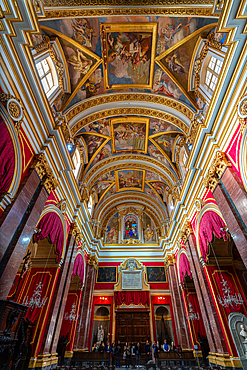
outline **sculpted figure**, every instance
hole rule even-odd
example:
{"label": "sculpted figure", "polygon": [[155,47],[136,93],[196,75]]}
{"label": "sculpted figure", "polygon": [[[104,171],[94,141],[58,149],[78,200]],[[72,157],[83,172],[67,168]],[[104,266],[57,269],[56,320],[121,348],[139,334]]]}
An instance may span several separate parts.
{"label": "sculpted figure", "polygon": [[247,340],[247,330],[246,332],[245,327],[242,323],[240,326],[241,331],[239,332],[240,336],[242,336],[246,342]]}
{"label": "sculpted figure", "polygon": [[104,330],[102,325],[101,324],[98,328],[97,341],[101,343],[102,341],[103,343],[104,337]]}

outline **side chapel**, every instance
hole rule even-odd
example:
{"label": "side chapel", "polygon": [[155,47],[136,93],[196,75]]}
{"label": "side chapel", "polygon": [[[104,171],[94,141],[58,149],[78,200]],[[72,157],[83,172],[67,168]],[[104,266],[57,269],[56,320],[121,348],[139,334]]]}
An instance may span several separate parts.
{"label": "side chapel", "polygon": [[190,365],[228,369],[247,369],[247,82],[247,5],[245,0],[88,0],[0,0],[0,369],[30,369],[51,370],[64,365],[83,370],[94,345],[98,346],[103,342],[140,343],[143,357],[146,341],[181,345],[180,367],[188,370]]}

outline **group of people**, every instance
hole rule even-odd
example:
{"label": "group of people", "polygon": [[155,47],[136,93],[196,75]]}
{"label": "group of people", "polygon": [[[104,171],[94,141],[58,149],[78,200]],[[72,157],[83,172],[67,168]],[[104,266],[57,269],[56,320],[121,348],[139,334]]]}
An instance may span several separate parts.
{"label": "group of people", "polygon": [[[132,367],[134,366],[139,367],[141,358],[141,345],[139,342],[136,344],[127,342],[122,346],[119,340],[116,345],[114,341],[111,345],[108,341],[106,345],[102,342],[98,348],[96,342],[92,348],[92,352],[109,353],[108,362],[110,366],[110,363],[118,368],[122,367],[121,366],[121,359],[125,360],[124,361],[125,367]],[[145,353],[142,357],[147,364],[152,359],[157,365],[159,368],[159,354],[161,351],[168,352],[172,351],[177,353],[181,358],[182,350],[181,345],[176,346],[172,341],[170,346],[165,339],[163,346],[159,342],[154,341],[152,345],[147,339],[145,346]]]}

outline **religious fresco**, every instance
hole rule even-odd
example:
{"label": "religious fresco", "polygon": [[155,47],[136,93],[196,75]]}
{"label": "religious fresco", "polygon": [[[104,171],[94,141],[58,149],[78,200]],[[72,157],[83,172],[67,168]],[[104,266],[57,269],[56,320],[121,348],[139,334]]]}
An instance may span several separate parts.
{"label": "religious fresco", "polygon": [[165,270],[166,269],[162,266],[148,266],[146,267],[147,275],[147,282],[150,283],[162,283],[167,282]]}
{"label": "religious fresco", "polygon": [[106,140],[104,137],[100,136],[93,135],[89,134],[85,134],[81,136],[84,138],[82,139],[84,139],[87,146],[88,156],[88,162],[90,161],[93,156],[99,148]]}
{"label": "religious fresco", "polygon": [[105,240],[107,244],[116,244],[118,243],[119,231],[119,226],[118,213],[116,213],[109,221],[107,227],[106,235],[106,239]]}
{"label": "religious fresco", "polygon": [[175,131],[182,132],[178,127],[170,123],[160,119],[152,118],[150,119],[150,124],[149,135],[151,136],[159,133],[171,131]]}
{"label": "religious fresco", "polygon": [[100,266],[98,267],[97,276],[97,283],[116,283],[117,281],[117,277],[116,266],[107,267],[105,266]]}
{"label": "religious fresco", "polygon": [[116,194],[116,184],[114,184],[110,185],[107,189],[106,192],[102,198],[102,202],[103,202],[110,197],[115,194]]}
{"label": "religious fresco", "polygon": [[116,177],[117,191],[132,190],[143,191],[144,187],[145,171],[141,170],[127,169],[126,170],[122,170],[116,171]]}
{"label": "religious fresco", "polygon": [[143,213],[143,227],[144,243],[156,242],[155,231],[155,225],[153,221],[150,217],[150,216],[145,213]]}
{"label": "religious fresco", "polygon": [[101,24],[101,29],[102,47],[105,88],[108,89],[117,89],[133,87],[134,88],[149,88],[152,86],[154,62],[157,32],[157,23],[109,23]]}
{"label": "religious fresco", "polygon": [[163,197],[165,189],[167,186],[167,184],[159,181],[155,181],[151,182],[151,181],[147,184],[151,185],[151,186],[161,198],[162,201],[163,199]]}
{"label": "religious fresco", "polygon": [[97,121],[95,121],[83,127],[81,131],[79,132],[90,132],[104,135],[106,136],[110,136],[110,132],[109,121],[108,119],[101,119]]}
{"label": "religious fresco", "polygon": [[157,194],[148,184],[149,183],[145,183],[145,185],[144,192],[157,202],[157,203],[162,204],[162,202],[160,198]]}
{"label": "religious fresco", "polygon": [[97,192],[98,196],[98,200],[100,200],[100,199],[104,193],[105,193],[107,188],[112,185],[112,182],[98,182],[95,186],[95,188]]}
{"label": "religious fresco", "polygon": [[125,151],[131,151],[129,152],[135,151],[142,152],[146,153],[147,151],[148,138],[149,126],[149,119],[145,118],[135,117],[129,117],[125,118],[123,117],[121,118],[112,119],[111,122],[112,144],[114,153]]}
{"label": "religious fresco", "polygon": [[98,178],[96,183],[103,181],[109,182],[107,181],[114,182],[115,180],[115,176],[114,171],[109,171]]}
{"label": "religious fresco", "polygon": [[156,180],[160,181],[165,182],[165,181],[161,176],[154,172],[150,171],[146,171],[146,175],[145,180],[148,181]]}
{"label": "religious fresco", "polygon": [[132,214],[129,214],[124,217],[124,221],[123,238],[124,240],[133,239],[139,239],[138,220],[137,216],[136,216]]}
{"label": "religious fresco", "polygon": [[112,149],[110,143],[107,143],[99,152],[95,157],[93,161],[92,162],[92,166],[93,166],[98,163],[102,160],[106,158],[111,156],[112,154]]}
{"label": "religious fresco", "polygon": [[148,148],[148,152],[150,156],[156,159],[165,164],[169,167],[170,167],[170,164],[168,160],[163,154],[154,144],[150,144]]}
{"label": "religious fresco", "polygon": [[79,101],[92,97],[96,95],[104,93],[103,80],[103,75],[101,67],[99,67],[94,71],[82,85],[79,89],[74,99],[75,100],[72,100],[70,105],[72,105],[78,102]]}
{"label": "religious fresco", "polygon": [[169,158],[172,162],[172,155],[173,151],[174,143],[176,139],[179,135],[176,133],[172,133],[168,134],[163,134],[152,138],[152,142],[153,140],[161,150],[161,152],[164,152]]}

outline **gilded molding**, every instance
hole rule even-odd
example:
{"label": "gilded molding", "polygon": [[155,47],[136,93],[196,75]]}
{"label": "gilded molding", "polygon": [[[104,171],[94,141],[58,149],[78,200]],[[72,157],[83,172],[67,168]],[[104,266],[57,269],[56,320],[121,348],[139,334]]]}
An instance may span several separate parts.
{"label": "gilded molding", "polygon": [[13,123],[18,136],[19,134],[19,133],[23,118],[23,109],[24,109],[20,102],[21,101],[13,96],[14,95],[4,93],[0,93],[0,102],[2,102],[6,109],[9,115],[13,122]]}
{"label": "gilded molding", "polygon": [[98,259],[96,255],[94,255],[88,254],[87,257],[87,264],[89,265],[93,265],[97,271],[98,267]]}
{"label": "gilded molding", "polygon": [[[131,16],[129,15],[144,16],[152,15],[161,16],[190,16],[211,17],[216,15],[212,13],[212,8],[186,7],[173,8],[155,7],[155,3],[161,0],[155,0],[154,3],[150,0],[152,7],[148,8],[139,8],[135,2],[135,8],[130,7],[113,9],[111,4],[109,4],[109,8],[103,8],[95,9],[95,5],[93,5],[89,8],[70,10],[45,10],[45,18],[50,19],[70,18],[85,17],[97,17],[120,16]],[[173,1],[171,5],[175,5]],[[140,5],[143,6],[143,1]],[[184,2],[180,5],[185,5]],[[163,3],[158,5],[165,5]],[[66,7],[69,5],[66,3]],[[190,2],[188,5],[192,5]],[[119,3],[116,4],[118,7]],[[198,4],[198,0],[196,3]]]}
{"label": "gilded molding", "polygon": [[186,140],[188,144],[193,144],[196,138],[196,136],[198,132],[200,126],[203,127],[205,127],[204,122],[204,117],[202,111],[199,111],[195,116],[191,123],[189,135],[187,136],[187,140]]}
{"label": "gilded molding", "polygon": [[128,101],[138,101],[154,103],[171,107],[183,114],[190,119],[192,119],[194,114],[189,108],[177,101],[173,100],[168,97],[147,94],[137,93],[126,93],[122,94],[107,94],[107,95],[84,101],[83,100],[80,104],[68,111],[66,115],[68,122],[77,115],[82,112],[89,108],[96,106],[113,102]]}
{"label": "gilded molding", "polygon": [[238,116],[241,126],[240,130],[242,134],[243,134],[247,126],[247,96],[245,96],[241,98],[239,103],[238,106]]}
{"label": "gilded molding", "polygon": [[83,236],[77,224],[77,222],[73,222],[75,223],[72,223],[70,229],[70,233],[73,237],[74,238],[76,243],[78,244],[83,238]]}
{"label": "gilded molding", "polygon": [[51,169],[47,161],[44,153],[39,153],[41,154],[36,155],[34,162],[31,167],[34,168],[46,189],[49,194],[53,190],[58,186],[58,182],[55,178]]}
{"label": "gilded molding", "polygon": [[[160,172],[145,164],[145,162],[158,165],[161,169],[165,172],[176,182],[174,175],[174,173],[169,170],[169,168],[160,162],[152,158],[146,156],[130,155],[121,156],[105,159],[104,163],[100,163],[93,167],[91,171],[86,174],[84,181],[87,184],[91,176],[104,166],[106,166],[117,161],[124,161],[126,162],[121,164],[121,168],[131,167],[135,167],[150,170],[161,175],[166,181],[169,186],[172,187],[170,180],[168,180],[164,173]],[[98,176],[99,177],[108,172],[119,169],[119,163],[108,168],[101,172]],[[92,182],[96,181],[97,177],[92,179],[88,185],[88,189],[92,187]],[[138,163],[127,163],[131,160],[134,160]]]}
{"label": "gilded molding", "polygon": [[213,192],[215,188],[220,181],[219,181],[224,172],[226,168],[227,167],[231,167],[231,163],[227,158],[225,154],[225,153],[218,151],[215,156],[213,162],[208,171],[207,174],[204,179],[204,183],[205,187],[210,189]]}
{"label": "gilded molding", "polygon": [[[186,135],[187,135],[189,131],[189,127],[181,120],[167,113],[159,111],[155,109],[145,108],[133,107],[131,108],[122,108],[110,109],[98,112],[85,117],[77,122],[70,130],[73,137],[85,126],[97,120],[106,118],[114,116],[125,115],[142,115],[164,120],[169,122],[175,125],[183,130]],[[173,108],[176,108],[177,104],[175,102]],[[157,101],[158,104],[158,98]]]}
{"label": "gilded molding", "polygon": [[191,223],[188,221],[187,221],[180,232],[180,238],[183,239],[183,240],[185,244],[187,240],[189,236],[189,235],[193,233],[193,231]]}
{"label": "gilded molding", "polygon": [[[109,7],[118,6],[126,6],[126,0],[68,0],[43,0],[42,3],[44,7],[53,7],[58,6],[56,7],[62,6],[69,7],[87,6],[91,7],[106,6],[111,6]],[[161,6],[182,5],[212,5],[214,2],[214,0],[128,0],[128,6],[148,6],[150,5],[155,6]],[[217,1],[223,1],[219,0]]]}

